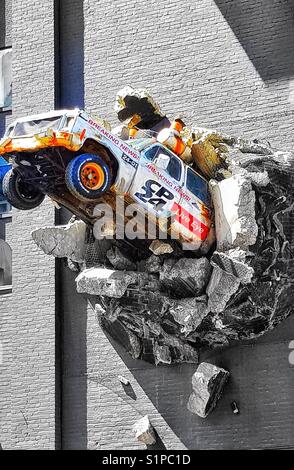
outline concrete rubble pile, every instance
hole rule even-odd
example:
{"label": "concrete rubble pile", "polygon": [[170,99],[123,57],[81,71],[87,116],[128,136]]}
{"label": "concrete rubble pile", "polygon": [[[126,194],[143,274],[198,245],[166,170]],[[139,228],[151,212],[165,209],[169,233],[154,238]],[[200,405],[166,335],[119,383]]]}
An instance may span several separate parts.
{"label": "concrete rubble pile", "polygon": [[[215,216],[216,244],[206,256],[200,257],[186,251],[179,252],[166,242],[157,240],[150,243],[149,255],[139,257],[114,239],[95,243],[96,250],[95,259],[89,255],[86,242],[93,229],[76,220],[65,227],[48,227],[37,229],[33,234],[34,240],[45,253],[69,259],[69,266],[75,266],[79,271],[76,281],[78,293],[95,297],[97,315],[103,328],[124,346],[134,358],[146,360],[156,364],[169,364],[183,362],[198,363],[200,348],[224,346],[239,340],[256,338],[273,328],[293,312],[294,298],[294,174],[293,169],[294,155],[285,152],[275,151],[268,144],[236,138],[200,128],[190,129],[184,128],[183,133],[190,142],[192,163],[209,181]],[[153,101],[148,101],[148,96],[144,94],[145,106],[141,129],[156,126],[158,130],[167,119]],[[130,122],[136,113],[136,100],[126,99],[126,94],[133,91],[128,89],[118,98],[120,120]],[[148,102],[155,113],[148,123]],[[126,101],[132,108],[123,113]]]}

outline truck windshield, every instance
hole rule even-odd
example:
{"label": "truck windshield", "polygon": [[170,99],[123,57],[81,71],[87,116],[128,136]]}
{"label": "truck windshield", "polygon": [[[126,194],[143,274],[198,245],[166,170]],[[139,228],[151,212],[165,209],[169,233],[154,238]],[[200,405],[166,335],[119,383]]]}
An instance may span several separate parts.
{"label": "truck windshield", "polygon": [[15,127],[12,136],[17,137],[28,135],[33,135],[41,132],[49,128],[54,130],[58,130],[62,116],[53,117],[45,118],[40,120],[36,120],[24,122],[18,122]]}
{"label": "truck windshield", "polygon": [[188,190],[192,193],[199,199],[209,208],[210,208],[211,204],[210,194],[208,189],[208,185],[206,181],[192,170],[188,167],[187,174],[187,179],[186,186]]}

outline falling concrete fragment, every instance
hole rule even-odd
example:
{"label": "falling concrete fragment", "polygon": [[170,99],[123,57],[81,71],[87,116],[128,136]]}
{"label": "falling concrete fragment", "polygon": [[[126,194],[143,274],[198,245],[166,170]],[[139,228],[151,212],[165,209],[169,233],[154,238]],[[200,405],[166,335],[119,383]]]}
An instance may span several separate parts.
{"label": "falling concrete fragment", "polygon": [[238,247],[246,250],[250,246],[255,244],[258,233],[258,227],[255,218],[255,193],[252,188],[250,180],[238,174],[219,182],[212,180],[209,183],[215,211],[215,223],[216,229],[217,247],[219,251],[226,251],[232,248]]}
{"label": "falling concrete fragment", "polygon": [[170,254],[174,251],[171,245],[167,243],[165,243],[159,240],[154,240],[149,247],[150,252],[151,251],[157,256],[165,254]]}
{"label": "falling concrete fragment", "polygon": [[136,268],[136,264],[131,261],[120,251],[118,247],[112,247],[111,249],[107,251],[107,257],[110,262],[115,269],[117,270],[121,270],[134,271]]}
{"label": "falling concrete fragment", "polygon": [[154,429],[149,420],[149,417],[146,415],[135,423],[133,427],[133,432],[134,430],[136,440],[146,445],[154,445],[156,442],[156,437]]}
{"label": "falling concrete fragment", "polygon": [[121,375],[120,376],[119,374],[118,379],[123,385],[128,386],[130,383],[128,379]]}
{"label": "falling concrete fragment", "polygon": [[171,259],[164,260],[163,268],[160,273],[160,281],[163,288],[171,292],[175,295],[181,298],[201,295],[204,292],[209,280],[211,272],[211,266],[206,256],[199,259],[191,258],[183,258],[178,261]]}
{"label": "falling concrete fragment", "polygon": [[221,395],[224,386],[229,376],[229,372],[223,369],[209,363],[203,362],[199,366],[192,378],[192,393],[190,396],[187,407],[190,412],[194,413],[203,418],[207,417],[216,405]]}
{"label": "falling concrete fragment", "polygon": [[85,246],[86,224],[82,221],[79,220],[64,226],[55,226],[39,228],[32,232],[32,237],[38,247],[42,249],[44,253],[59,258],[69,258],[73,261],[78,262],[83,262],[85,254]]}
{"label": "falling concrete fragment", "polygon": [[129,285],[136,283],[138,279],[138,273],[129,271],[130,272],[118,271],[101,268],[91,268],[83,271],[76,279],[77,289],[78,293],[86,293],[92,295],[99,295],[117,298],[121,298],[125,293]]}

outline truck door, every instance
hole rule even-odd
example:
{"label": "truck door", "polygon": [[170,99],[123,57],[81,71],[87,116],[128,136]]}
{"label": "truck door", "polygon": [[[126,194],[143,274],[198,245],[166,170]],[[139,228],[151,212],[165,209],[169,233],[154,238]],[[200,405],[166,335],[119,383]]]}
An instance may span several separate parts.
{"label": "truck door", "polygon": [[177,217],[181,224],[181,232],[186,239],[192,241],[196,245],[200,246],[208,236],[211,225],[212,205],[207,182],[200,175],[190,168],[186,166],[185,170],[186,176],[182,195],[178,209]]}
{"label": "truck door", "polygon": [[130,190],[130,195],[136,202],[144,207],[149,213],[158,218],[160,226],[160,219],[164,220],[172,215],[174,211],[174,204],[180,203],[180,189],[183,184],[183,164],[180,159],[170,152],[166,148],[159,144],[154,144],[142,153],[139,166]]}

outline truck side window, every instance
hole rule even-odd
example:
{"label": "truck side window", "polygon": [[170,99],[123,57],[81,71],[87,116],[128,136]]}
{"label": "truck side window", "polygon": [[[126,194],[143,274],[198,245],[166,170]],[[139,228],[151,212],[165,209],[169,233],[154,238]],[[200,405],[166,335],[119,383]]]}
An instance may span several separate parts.
{"label": "truck side window", "polygon": [[170,157],[170,161],[166,171],[171,177],[178,181],[180,181],[181,177],[181,164],[177,157],[173,156],[169,151],[160,146],[156,145],[153,146],[145,151],[145,156],[148,160],[152,161],[160,154],[165,154]]}
{"label": "truck side window", "polygon": [[153,161],[157,156],[162,149],[159,146],[155,145],[147,149],[144,153],[145,158],[151,161]]}
{"label": "truck side window", "polygon": [[186,185],[188,190],[192,193],[199,199],[208,207],[212,206],[211,205],[210,194],[209,195],[208,185],[206,181],[192,170],[189,167],[187,170],[187,180]]}
{"label": "truck side window", "polygon": [[177,158],[173,156],[172,155],[169,164],[167,168],[167,171],[170,175],[172,177],[178,181],[180,181],[181,177],[181,164]]}

